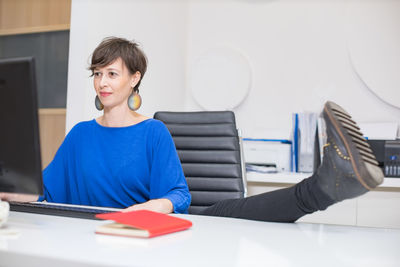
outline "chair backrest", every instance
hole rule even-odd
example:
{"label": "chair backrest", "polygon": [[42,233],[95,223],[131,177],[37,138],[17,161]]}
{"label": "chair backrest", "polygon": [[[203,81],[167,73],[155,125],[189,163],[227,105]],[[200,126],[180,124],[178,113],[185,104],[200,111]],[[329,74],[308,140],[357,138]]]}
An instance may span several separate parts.
{"label": "chair backrest", "polygon": [[218,111],[214,112],[156,112],[154,118],[163,122],[168,128],[173,138],[192,197],[192,201],[188,212],[192,214],[197,214],[206,208],[221,200],[239,198],[243,198],[245,194],[245,183],[243,159],[241,152],[241,141],[236,126],[234,113],[230,111]]}

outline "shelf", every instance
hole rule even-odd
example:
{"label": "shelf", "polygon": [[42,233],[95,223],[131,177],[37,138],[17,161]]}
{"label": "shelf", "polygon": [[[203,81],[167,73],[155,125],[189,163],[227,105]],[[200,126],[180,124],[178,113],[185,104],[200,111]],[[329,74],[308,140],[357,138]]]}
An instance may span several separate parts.
{"label": "shelf", "polygon": [[[295,184],[308,177],[311,176],[311,173],[293,173],[289,172],[281,173],[265,173],[247,172],[247,182],[252,183],[252,182],[257,183],[268,183],[291,184]],[[386,177],[383,184],[378,187],[384,188],[385,187],[400,188],[400,178],[392,178]]]}
{"label": "shelf", "polygon": [[20,28],[4,29],[0,29],[0,36],[12,35],[23,34],[40,33],[44,32],[59,31],[69,30],[71,25],[67,24],[62,24],[60,25],[49,25],[45,26],[29,27]]}
{"label": "shelf", "polygon": [[311,175],[311,173],[294,173],[290,172],[270,173],[262,173],[252,172],[248,172],[246,173],[247,177],[247,182],[251,182],[272,183],[284,183],[293,184],[297,183]]}
{"label": "shelf", "polygon": [[400,178],[397,178],[385,177],[384,181],[382,185],[379,186],[381,187],[399,187],[400,189]]}
{"label": "shelf", "polygon": [[0,0],[0,35],[10,35],[34,33],[68,30],[70,29],[71,5],[71,0]]}
{"label": "shelf", "polygon": [[39,108],[38,111],[39,115],[66,115],[66,108]]}

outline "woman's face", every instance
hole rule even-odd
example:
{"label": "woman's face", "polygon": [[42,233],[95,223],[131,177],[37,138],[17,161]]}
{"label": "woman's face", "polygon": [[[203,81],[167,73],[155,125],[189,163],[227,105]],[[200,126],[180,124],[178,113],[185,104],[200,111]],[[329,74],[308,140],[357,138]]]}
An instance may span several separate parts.
{"label": "woman's face", "polygon": [[127,99],[132,92],[132,88],[139,82],[140,78],[140,73],[130,74],[129,71],[124,63],[120,57],[112,63],[104,67],[100,68],[94,70],[94,87],[99,98],[101,102],[104,106],[105,110],[118,106],[125,105],[127,109]]}

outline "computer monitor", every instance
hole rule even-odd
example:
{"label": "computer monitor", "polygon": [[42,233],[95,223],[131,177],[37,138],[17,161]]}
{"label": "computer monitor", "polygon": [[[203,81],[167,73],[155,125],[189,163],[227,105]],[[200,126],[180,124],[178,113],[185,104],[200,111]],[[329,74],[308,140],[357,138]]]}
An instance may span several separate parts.
{"label": "computer monitor", "polygon": [[32,194],[43,194],[40,146],[38,122],[38,113],[36,83],[35,68],[34,60],[31,56],[27,58],[16,58],[0,59],[0,192],[8,192]]}

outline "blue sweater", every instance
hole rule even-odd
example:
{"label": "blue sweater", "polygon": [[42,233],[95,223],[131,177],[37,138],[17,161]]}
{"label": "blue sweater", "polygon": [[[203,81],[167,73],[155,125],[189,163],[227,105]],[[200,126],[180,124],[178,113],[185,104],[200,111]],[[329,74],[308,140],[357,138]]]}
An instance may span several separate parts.
{"label": "blue sweater", "polygon": [[165,125],[157,120],[149,119],[132,126],[111,128],[99,125],[95,120],[78,123],[68,134],[56,154],[54,159],[43,172],[44,194],[39,200],[45,199],[50,202],[87,205],[108,207],[125,208],[137,203],[142,203],[152,199],[163,198],[169,199],[173,203],[175,213],[186,213],[190,204],[191,198],[179,159],[171,136]]}

